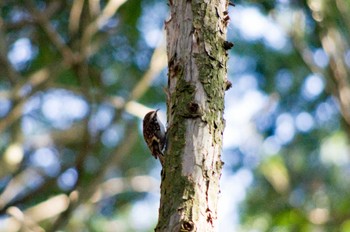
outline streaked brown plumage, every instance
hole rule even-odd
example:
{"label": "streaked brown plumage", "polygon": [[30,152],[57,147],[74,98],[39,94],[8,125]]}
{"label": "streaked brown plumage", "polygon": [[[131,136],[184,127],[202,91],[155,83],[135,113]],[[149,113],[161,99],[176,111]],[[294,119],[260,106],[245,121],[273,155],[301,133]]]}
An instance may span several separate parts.
{"label": "streaked brown plumage", "polygon": [[162,165],[164,164],[164,158],[163,151],[165,144],[165,130],[164,126],[160,121],[157,115],[158,110],[154,111],[152,111],[146,114],[143,120],[143,133],[145,141],[150,149],[152,154],[156,159],[159,158]]}

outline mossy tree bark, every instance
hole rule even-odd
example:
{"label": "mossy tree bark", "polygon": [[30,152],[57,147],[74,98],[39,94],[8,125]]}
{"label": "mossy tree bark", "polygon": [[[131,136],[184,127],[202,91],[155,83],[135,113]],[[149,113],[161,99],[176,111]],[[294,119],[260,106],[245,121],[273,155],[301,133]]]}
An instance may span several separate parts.
{"label": "mossy tree bark", "polygon": [[224,125],[223,113],[224,107],[224,93],[228,86],[227,77],[227,50],[233,45],[226,41],[226,28],[228,21],[228,1],[224,0],[205,1],[201,0],[170,0],[170,19],[166,22],[167,40],[167,50],[169,71],[167,107],[168,111],[168,143],[165,155],[165,162],[162,179],[161,192],[161,200],[159,212],[159,220],[155,231],[198,231],[203,232],[216,230],[217,211],[217,204],[219,192],[219,180],[221,175],[222,163],[220,158]]}

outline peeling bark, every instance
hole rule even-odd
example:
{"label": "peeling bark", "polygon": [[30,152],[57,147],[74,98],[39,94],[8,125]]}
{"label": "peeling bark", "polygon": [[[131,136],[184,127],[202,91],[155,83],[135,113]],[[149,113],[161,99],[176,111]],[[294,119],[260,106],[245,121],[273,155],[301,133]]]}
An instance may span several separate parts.
{"label": "peeling bark", "polygon": [[159,220],[155,231],[216,231],[217,209],[217,204],[219,192],[219,181],[223,164],[220,158],[224,125],[223,113],[224,107],[224,94],[227,87],[227,49],[233,46],[226,41],[226,27],[229,19],[227,13],[228,1],[222,0],[204,1],[172,0],[170,4],[171,18],[166,22],[168,66],[169,67],[167,104],[168,110],[168,143],[165,155],[165,161],[161,189],[161,200],[159,212]]}

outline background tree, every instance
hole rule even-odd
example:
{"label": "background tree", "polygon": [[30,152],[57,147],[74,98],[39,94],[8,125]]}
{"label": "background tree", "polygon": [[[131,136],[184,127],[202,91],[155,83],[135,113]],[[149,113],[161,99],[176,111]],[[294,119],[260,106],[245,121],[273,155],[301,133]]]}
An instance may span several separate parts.
{"label": "background tree", "polygon": [[[156,227],[159,203],[160,166],[149,153],[141,137],[141,117],[152,108],[160,108],[164,113],[166,97],[162,89],[166,84],[166,58],[164,46],[161,42],[163,24],[167,16],[168,7],[164,1],[98,1],[92,0],[58,1],[17,1],[5,0],[0,2],[0,210],[0,231],[18,231],[20,227],[34,230],[97,231],[149,231]],[[229,9],[230,23],[228,29],[228,40],[236,43],[228,62],[228,76],[234,86],[226,95],[225,115],[226,123],[223,144],[223,174],[221,178],[221,193],[218,211],[219,231],[264,231],[281,230],[310,231],[349,230],[349,118],[349,87],[348,72],[350,64],[349,39],[349,3],[345,0],[281,0],[267,1],[236,1],[236,7]]]}

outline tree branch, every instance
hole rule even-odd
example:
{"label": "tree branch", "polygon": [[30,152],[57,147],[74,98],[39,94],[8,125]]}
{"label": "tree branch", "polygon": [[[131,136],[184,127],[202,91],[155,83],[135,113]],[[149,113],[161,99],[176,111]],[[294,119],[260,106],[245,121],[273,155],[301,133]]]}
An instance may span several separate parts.
{"label": "tree branch", "polygon": [[63,58],[65,63],[69,65],[77,63],[79,61],[79,57],[65,44],[64,40],[61,36],[54,28],[50,22],[48,17],[45,13],[40,11],[36,8],[34,3],[32,1],[26,1],[28,7],[31,13],[34,20],[44,31],[52,43],[57,49],[61,54]]}

